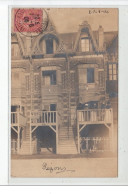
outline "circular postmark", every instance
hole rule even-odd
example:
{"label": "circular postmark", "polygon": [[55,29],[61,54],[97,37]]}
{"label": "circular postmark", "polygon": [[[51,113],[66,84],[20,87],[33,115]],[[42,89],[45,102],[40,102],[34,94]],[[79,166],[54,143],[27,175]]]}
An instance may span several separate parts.
{"label": "circular postmark", "polygon": [[36,8],[23,8],[19,9],[14,9],[14,30],[15,32],[19,32],[24,35],[27,36],[37,36],[47,28],[48,24],[48,17],[47,13],[44,9]]}

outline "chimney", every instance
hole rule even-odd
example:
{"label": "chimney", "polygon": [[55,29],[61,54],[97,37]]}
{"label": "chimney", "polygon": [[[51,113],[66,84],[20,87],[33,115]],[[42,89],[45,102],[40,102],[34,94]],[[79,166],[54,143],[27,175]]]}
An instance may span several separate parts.
{"label": "chimney", "polygon": [[99,26],[98,33],[98,41],[99,51],[103,51],[104,49],[104,31],[102,27],[103,26]]}

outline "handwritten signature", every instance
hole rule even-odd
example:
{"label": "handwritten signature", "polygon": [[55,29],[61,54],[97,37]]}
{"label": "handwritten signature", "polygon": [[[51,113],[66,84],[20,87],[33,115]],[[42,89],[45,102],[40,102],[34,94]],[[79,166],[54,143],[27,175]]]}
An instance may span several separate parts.
{"label": "handwritten signature", "polygon": [[48,166],[48,165],[45,161],[42,165],[42,169],[46,171],[49,171],[51,173],[56,172],[56,174],[65,172],[69,171],[67,172],[75,172],[75,170],[71,170],[67,169],[64,165],[63,167],[59,166],[53,166],[51,163],[51,166]]}
{"label": "handwritten signature", "polygon": [[89,12],[89,14],[108,14],[109,12],[109,10],[105,9],[90,9]]}

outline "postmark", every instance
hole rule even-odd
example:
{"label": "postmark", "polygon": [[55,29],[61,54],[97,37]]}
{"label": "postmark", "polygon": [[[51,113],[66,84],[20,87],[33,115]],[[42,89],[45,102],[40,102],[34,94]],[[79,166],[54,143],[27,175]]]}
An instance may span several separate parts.
{"label": "postmark", "polygon": [[46,29],[48,24],[48,17],[46,11],[44,9],[36,8],[22,8],[20,9],[14,9],[14,30],[15,32],[19,32],[24,35],[27,36],[36,36],[38,35]]}

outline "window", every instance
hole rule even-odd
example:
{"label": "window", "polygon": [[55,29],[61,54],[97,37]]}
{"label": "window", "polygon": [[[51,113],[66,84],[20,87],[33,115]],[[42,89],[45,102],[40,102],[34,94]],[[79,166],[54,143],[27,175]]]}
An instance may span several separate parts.
{"label": "window", "polygon": [[81,38],[81,51],[84,52],[88,52],[89,50],[89,38],[88,37],[85,37]]}
{"label": "window", "polygon": [[109,64],[108,75],[109,73],[108,77],[109,75],[109,80],[117,80],[117,64]]}
{"label": "window", "polygon": [[87,68],[87,83],[94,83],[94,68]]}
{"label": "window", "polygon": [[56,71],[43,71],[42,76],[43,74],[44,85],[56,85]]}
{"label": "window", "polygon": [[50,38],[46,40],[46,54],[53,54],[53,40],[54,39]]}
{"label": "window", "polygon": [[56,111],[56,104],[50,104],[50,111]]}

